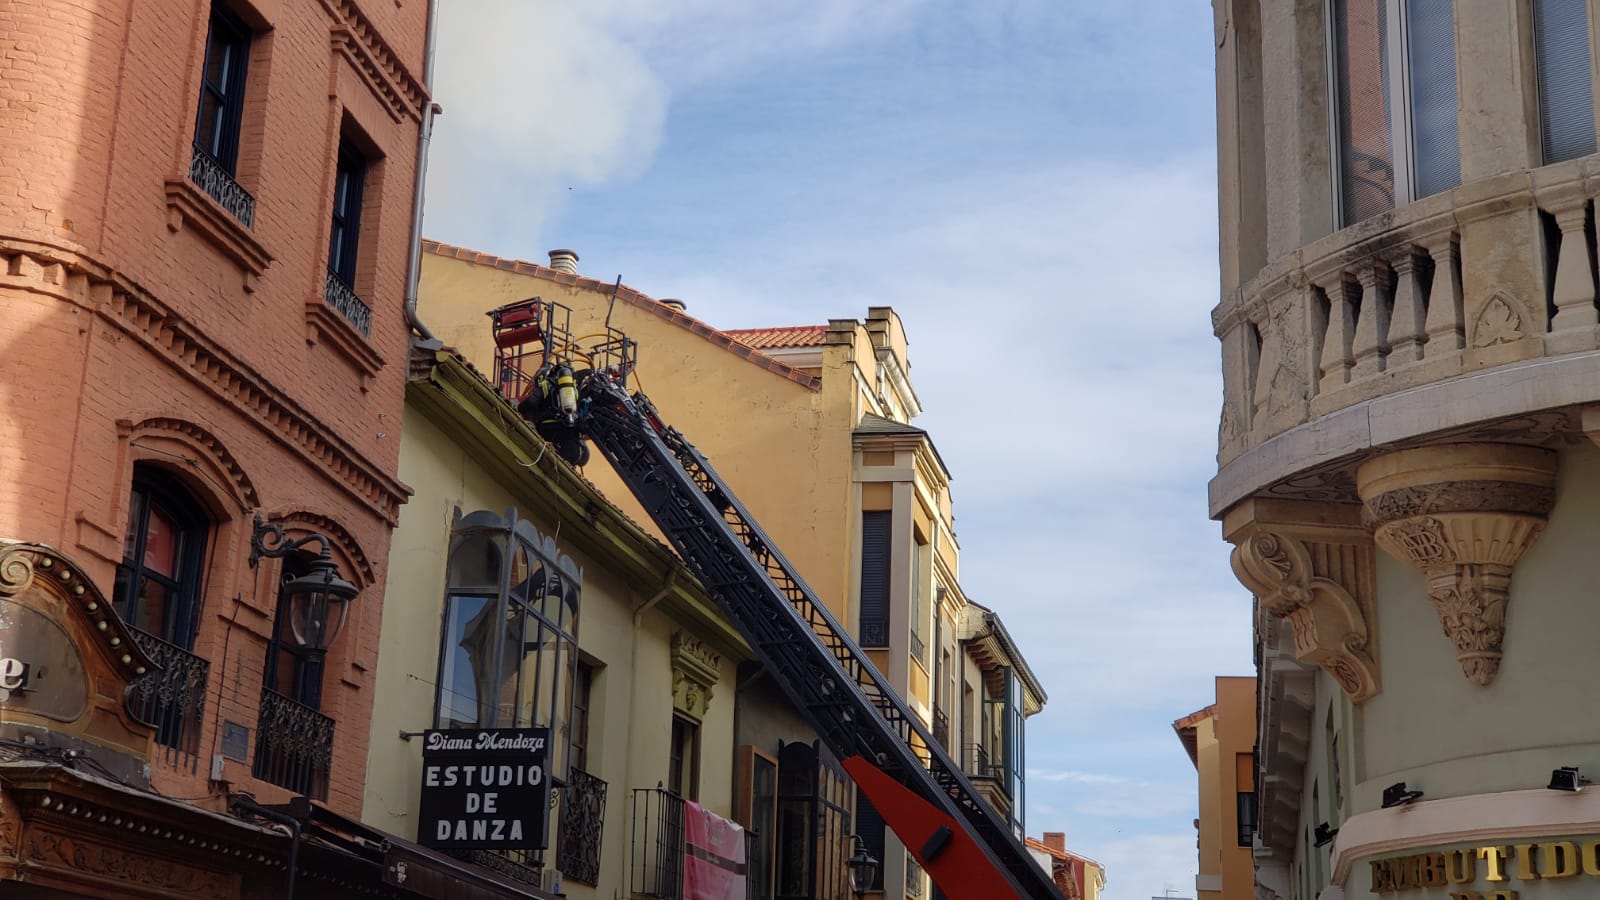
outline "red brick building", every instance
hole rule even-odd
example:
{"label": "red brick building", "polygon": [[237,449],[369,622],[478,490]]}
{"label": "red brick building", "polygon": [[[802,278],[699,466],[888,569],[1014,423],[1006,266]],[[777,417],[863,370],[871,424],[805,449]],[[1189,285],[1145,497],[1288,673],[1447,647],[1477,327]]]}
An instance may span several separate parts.
{"label": "red brick building", "polygon": [[[10,0],[0,8],[0,649],[0,893],[9,896],[192,897],[282,896],[288,840],[270,820],[241,809],[241,793],[266,807],[309,796],[328,831],[360,813],[389,531],[409,490],[395,477],[410,331],[405,306],[414,237],[417,161],[430,103],[425,85],[431,5],[423,0]],[[341,575],[360,590],[325,655],[304,649],[280,600],[282,579],[306,573],[320,542],[282,559],[250,560],[257,516],[293,539],[321,534]],[[303,895],[380,880],[382,866],[321,841],[297,860]]]}

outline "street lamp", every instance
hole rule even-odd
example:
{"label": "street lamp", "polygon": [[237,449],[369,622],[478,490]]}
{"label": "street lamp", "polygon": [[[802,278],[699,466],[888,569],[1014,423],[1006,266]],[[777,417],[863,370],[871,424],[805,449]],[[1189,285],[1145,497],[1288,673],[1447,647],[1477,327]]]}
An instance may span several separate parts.
{"label": "street lamp", "polygon": [[849,871],[850,886],[858,900],[873,886],[880,861],[870,855],[864,842],[859,835],[852,835],[855,845],[855,853],[845,861]]}
{"label": "street lamp", "polygon": [[257,513],[251,540],[250,566],[255,567],[261,558],[282,558],[313,542],[321,544],[320,556],[310,561],[307,573],[284,584],[282,590],[287,595],[290,631],[296,644],[314,653],[325,653],[344,624],[350,602],[359,592],[357,586],[339,576],[337,564],[331,559],[329,540],[324,535],[315,533],[293,540],[287,539],[282,526],[266,522]]}

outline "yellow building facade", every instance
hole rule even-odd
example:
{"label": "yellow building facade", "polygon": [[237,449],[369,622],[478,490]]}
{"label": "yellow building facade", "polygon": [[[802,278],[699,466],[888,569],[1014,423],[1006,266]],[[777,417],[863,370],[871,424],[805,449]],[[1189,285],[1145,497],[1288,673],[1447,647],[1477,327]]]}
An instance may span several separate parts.
{"label": "yellow building facade", "polygon": [[1254,751],[1256,728],[1254,677],[1217,677],[1214,703],[1173,723],[1173,727],[1197,771],[1199,787],[1198,817],[1196,821],[1199,868],[1196,880],[1197,900],[1250,900],[1255,896],[1253,854],[1255,812]]}
{"label": "yellow building facade", "polygon": [[[422,780],[421,733],[430,728],[545,727],[552,729],[548,770],[555,779],[547,849],[541,852],[472,851],[472,861],[549,896],[604,899],[663,890],[682,870],[683,845],[671,830],[683,817],[680,800],[693,800],[726,819],[736,819],[734,717],[738,668],[751,654],[680,561],[558,458],[481,376],[451,351],[418,351],[412,361],[400,455],[404,479],[416,489],[395,530],[378,663],[363,815],[366,824],[427,842],[417,831]],[[496,609],[491,601],[502,578],[501,596],[545,598],[531,605],[521,655],[496,677],[486,664],[481,625],[498,615],[517,616],[515,605]],[[811,740],[803,727],[785,733],[791,739]]]}
{"label": "yellow building facade", "polygon": [[[602,333],[607,323],[639,343],[636,386],[650,397],[665,419],[699,448],[880,670],[1021,838],[1024,801],[1025,718],[1041,710],[1047,696],[995,612],[971,601],[961,585],[948,471],[928,432],[909,423],[922,409],[910,380],[909,344],[901,318],[889,307],[873,307],[863,319],[834,319],[822,325],[724,332],[688,315],[682,303],[658,301],[638,291],[576,274],[576,253],[554,250],[549,267],[426,241],[418,308],[437,335],[483,371],[493,371],[494,351],[487,312],[534,296],[570,308],[573,335]],[[879,859],[890,895],[926,896],[932,888],[910,857],[870,812],[856,823]],[[649,519],[598,455],[582,471],[609,498],[639,522]]]}

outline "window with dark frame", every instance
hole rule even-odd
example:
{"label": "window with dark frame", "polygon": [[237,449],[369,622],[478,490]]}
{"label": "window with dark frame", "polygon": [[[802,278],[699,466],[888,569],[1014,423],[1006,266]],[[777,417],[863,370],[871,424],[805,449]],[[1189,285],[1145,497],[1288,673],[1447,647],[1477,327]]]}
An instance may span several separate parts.
{"label": "window with dark frame", "polygon": [[670,749],[668,790],[686,800],[698,801],[700,749],[700,723],[689,717],[675,712],[672,723]]}
{"label": "window with dark frame", "polygon": [[195,145],[230,176],[236,175],[251,31],[239,18],[220,4],[214,2],[211,7],[195,134]]}
{"label": "window with dark frame", "polygon": [[889,646],[889,622],[891,534],[891,511],[862,511],[861,575],[860,580],[860,643],[863,647],[880,648]]}
{"label": "window with dark frame", "polygon": [[577,665],[573,682],[573,694],[571,706],[570,753],[570,768],[588,772],[587,755],[587,746],[589,742],[589,724],[592,688],[595,670],[590,664],[580,661]]}
{"label": "window with dark frame", "polygon": [[1254,791],[1240,791],[1236,793],[1237,809],[1237,846],[1242,847],[1252,847],[1254,838],[1256,809],[1255,795]]}
{"label": "window with dark frame", "polygon": [[1532,0],[1532,11],[1542,162],[1550,164],[1594,153],[1596,148],[1596,134],[1588,4],[1569,0]]}
{"label": "window with dark frame", "polygon": [[365,157],[347,140],[342,139],[338,150],[332,209],[332,220],[328,258],[328,271],[353,290],[355,285],[363,196],[367,167]]}
{"label": "window with dark frame", "polygon": [[185,651],[192,651],[199,621],[206,542],[212,524],[202,508],[174,477],[148,465],[136,464],[122,564],[118,566],[113,595],[113,606],[126,623]]}
{"label": "window with dark frame", "polygon": [[283,560],[273,632],[268,647],[263,679],[264,685],[281,695],[313,710],[319,710],[322,691],[323,661],[320,654],[313,653],[298,644],[290,632],[289,596],[281,588],[294,579],[309,574],[309,560],[303,556],[287,556]]}

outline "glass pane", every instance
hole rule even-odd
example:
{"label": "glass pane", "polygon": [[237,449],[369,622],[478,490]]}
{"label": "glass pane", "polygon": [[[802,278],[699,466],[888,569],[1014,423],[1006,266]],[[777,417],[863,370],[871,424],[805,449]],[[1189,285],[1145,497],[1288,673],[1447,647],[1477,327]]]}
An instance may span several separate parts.
{"label": "glass pane", "polygon": [[147,576],[141,579],[137,600],[135,604],[134,617],[130,624],[142,630],[172,642],[172,636],[167,633],[170,622],[170,611],[175,593],[166,585]]}
{"label": "glass pane", "polygon": [[1586,0],[1534,0],[1535,42],[1543,161],[1548,164],[1594,153],[1596,148],[1588,16]]}
{"label": "glass pane", "polygon": [[1343,224],[1348,225],[1393,208],[1395,200],[1390,118],[1387,97],[1388,84],[1385,0],[1333,0],[1340,178]]}
{"label": "glass pane", "polygon": [[136,489],[131,495],[129,515],[125,535],[124,555],[123,559],[130,564],[134,563],[137,550],[137,543],[147,500],[146,496],[143,492]]}
{"label": "glass pane", "polygon": [[486,651],[481,633],[484,629],[484,619],[494,619],[486,614],[497,606],[491,598],[457,596],[448,598],[438,690],[439,697],[438,728],[488,726],[490,716],[480,709],[479,698],[480,671],[488,678],[488,667],[493,665],[492,653],[487,661],[482,658]]}
{"label": "glass pane", "polygon": [[220,32],[214,22],[208,34],[206,59],[205,84],[220,92],[225,92],[228,83],[233,51],[229,36],[224,32]]}
{"label": "glass pane", "polygon": [[467,535],[457,539],[448,564],[449,573],[447,587],[451,589],[480,589],[498,593],[503,559],[500,539],[489,535]]}
{"label": "glass pane", "polygon": [[1460,181],[1455,41],[1452,0],[1406,0],[1406,38],[1409,66],[1415,174],[1415,196],[1420,198],[1457,186]]}
{"label": "glass pane", "polygon": [[170,577],[175,577],[180,540],[180,530],[174,517],[162,506],[151,504],[147,527],[142,564],[145,569]]}

